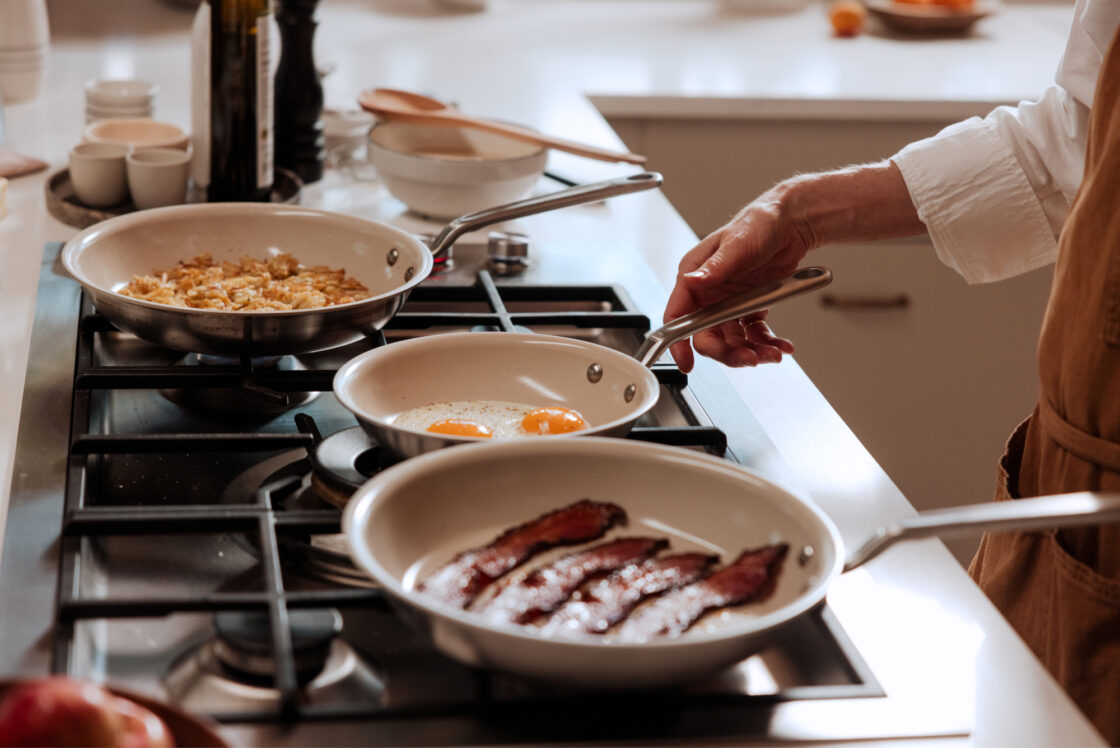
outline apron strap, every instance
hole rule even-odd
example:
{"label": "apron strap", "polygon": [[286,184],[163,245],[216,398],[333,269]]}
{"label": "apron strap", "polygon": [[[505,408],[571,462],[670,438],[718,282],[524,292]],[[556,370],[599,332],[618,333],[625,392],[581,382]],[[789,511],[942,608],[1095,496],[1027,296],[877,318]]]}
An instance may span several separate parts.
{"label": "apron strap", "polygon": [[1039,414],[1043,433],[1056,443],[1078,458],[1097,465],[1111,472],[1120,473],[1120,443],[1109,441],[1084,431],[1070,423],[1055,410],[1047,398],[1043,397],[1039,403]]}

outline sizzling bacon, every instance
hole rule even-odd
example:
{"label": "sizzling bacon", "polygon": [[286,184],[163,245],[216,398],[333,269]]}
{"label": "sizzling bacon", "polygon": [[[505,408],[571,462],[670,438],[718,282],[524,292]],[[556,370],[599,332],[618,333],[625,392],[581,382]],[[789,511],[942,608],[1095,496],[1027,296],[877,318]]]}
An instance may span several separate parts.
{"label": "sizzling bacon", "polygon": [[637,612],[620,626],[619,638],[626,641],[641,641],[657,635],[676,635],[685,631],[707,612],[719,608],[746,603],[768,594],[777,578],[780,566],[788,550],[788,544],[780,544],[745,551],[733,562],[702,580],[669,592],[653,601],[649,606]]}
{"label": "sizzling bacon", "polygon": [[582,591],[579,600],[569,600],[552,615],[542,629],[547,633],[565,630],[592,633],[602,633],[626,617],[642,600],[691,583],[701,578],[712,564],[718,562],[718,556],[699,553],[682,553],[644,561],[640,564],[626,566]]}
{"label": "sizzling bacon", "polygon": [[487,545],[460,553],[421,582],[417,589],[449,604],[462,608],[467,607],[489,584],[538,553],[553,547],[576,544],[597,539],[613,526],[626,520],[625,510],[615,504],[584,499],[507,531]]}
{"label": "sizzling bacon", "polygon": [[580,586],[591,579],[646,559],[669,545],[665,538],[631,537],[617,539],[567,554],[551,563],[533,570],[520,580],[505,586],[492,599],[475,609],[489,620],[499,622],[529,623],[559,607]]}

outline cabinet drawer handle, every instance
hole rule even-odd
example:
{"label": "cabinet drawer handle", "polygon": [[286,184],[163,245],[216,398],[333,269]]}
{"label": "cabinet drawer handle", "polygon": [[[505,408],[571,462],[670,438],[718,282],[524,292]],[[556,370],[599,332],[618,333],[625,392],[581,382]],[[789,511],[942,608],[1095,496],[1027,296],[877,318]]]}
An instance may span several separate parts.
{"label": "cabinet drawer handle", "polygon": [[876,295],[854,295],[822,294],[820,303],[825,307],[847,310],[865,310],[898,309],[907,308],[910,304],[909,296],[903,292],[895,295],[882,296]]}

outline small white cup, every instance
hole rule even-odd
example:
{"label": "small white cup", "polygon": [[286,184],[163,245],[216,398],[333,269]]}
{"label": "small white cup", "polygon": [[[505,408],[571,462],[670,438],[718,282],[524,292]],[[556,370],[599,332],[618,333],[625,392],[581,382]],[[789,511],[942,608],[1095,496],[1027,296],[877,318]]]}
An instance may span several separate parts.
{"label": "small white cup", "polygon": [[84,205],[91,207],[108,207],[124,203],[129,193],[126,169],[126,157],[130,149],[127,145],[114,143],[81,143],[71,149],[69,155],[69,167],[70,179],[77,197]]}
{"label": "small white cup", "polygon": [[135,149],[127,155],[126,162],[128,185],[135,205],[139,210],[182,203],[186,201],[191,155],[188,151],[170,148]]}

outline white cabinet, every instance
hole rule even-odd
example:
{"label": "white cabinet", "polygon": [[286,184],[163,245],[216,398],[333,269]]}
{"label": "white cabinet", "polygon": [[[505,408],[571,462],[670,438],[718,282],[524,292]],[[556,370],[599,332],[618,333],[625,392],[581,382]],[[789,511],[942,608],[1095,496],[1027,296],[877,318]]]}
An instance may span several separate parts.
{"label": "white cabinet", "polygon": [[[939,262],[927,238],[831,246],[812,252],[806,262],[831,267],[835,282],[821,293],[782,304],[770,317],[776,332],[795,341],[797,361],[916,508],[925,509],[990,500],[995,482],[996,464],[1008,433],[1032,409],[1037,395],[1036,339],[1050,286],[1050,269],[995,284],[971,286]],[[649,167],[664,172],[666,194],[699,236],[713,230],[749,199],[786,175],[888,157],[906,142],[937,131],[943,123],[762,121],[611,120],[629,147],[650,157]],[[962,563],[967,563],[977,542],[971,539],[947,543]]]}

